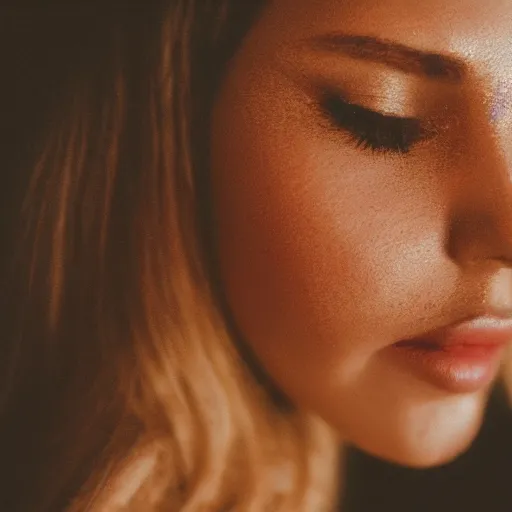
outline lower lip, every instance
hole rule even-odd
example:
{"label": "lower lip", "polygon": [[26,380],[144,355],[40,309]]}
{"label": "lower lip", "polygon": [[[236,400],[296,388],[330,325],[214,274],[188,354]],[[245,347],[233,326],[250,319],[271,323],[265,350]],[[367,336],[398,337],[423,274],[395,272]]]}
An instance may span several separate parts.
{"label": "lower lip", "polygon": [[412,371],[423,380],[451,393],[472,393],[488,387],[493,381],[498,373],[501,359],[505,348],[505,344],[472,345],[435,345],[418,342],[403,344],[398,343],[392,346],[395,356]]}

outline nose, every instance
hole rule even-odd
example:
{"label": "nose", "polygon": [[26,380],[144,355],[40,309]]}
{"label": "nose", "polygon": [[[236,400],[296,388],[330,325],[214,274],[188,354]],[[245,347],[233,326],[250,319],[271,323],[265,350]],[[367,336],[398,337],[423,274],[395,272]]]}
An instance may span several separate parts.
{"label": "nose", "polygon": [[512,268],[512,169],[503,145],[491,132],[480,125],[478,136],[468,142],[468,149],[465,153],[464,162],[454,189],[448,236],[448,251],[452,259],[462,266],[477,265]]}

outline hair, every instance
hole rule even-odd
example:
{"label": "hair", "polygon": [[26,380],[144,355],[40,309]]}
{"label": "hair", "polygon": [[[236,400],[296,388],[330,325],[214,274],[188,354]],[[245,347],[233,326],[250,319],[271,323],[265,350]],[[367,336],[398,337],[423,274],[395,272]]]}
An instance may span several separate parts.
{"label": "hair", "polygon": [[0,508],[11,512],[82,511],[294,511],[328,510],[335,501],[338,450],[332,433],[320,420],[298,410],[281,395],[254,360],[232,324],[216,277],[214,227],[211,222],[208,180],[208,121],[211,104],[229,61],[262,8],[264,0],[156,0],[137,9],[92,2],[2,13],[1,50],[4,61],[2,139],[6,195],[2,241],[11,250],[2,256],[4,338],[1,346],[0,399],[0,438],[3,472]]}

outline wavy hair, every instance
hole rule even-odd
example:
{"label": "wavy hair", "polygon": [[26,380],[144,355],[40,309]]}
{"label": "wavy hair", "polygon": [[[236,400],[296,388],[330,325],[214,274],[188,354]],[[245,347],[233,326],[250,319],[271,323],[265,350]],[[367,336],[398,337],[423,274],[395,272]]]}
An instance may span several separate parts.
{"label": "wavy hair", "polygon": [[0,418],[3,485],[0,509],[12,512],[155,511],[329,511],[336,493],[337,446],[330,430],[318,420],[294,408],[272,385],[232,327],[215,274],[214,227],[210,224],[208,186],[208,117],[217,87],[234,52],[262,8],[264,0],[156,0],[139,8],[98,6],[95,2],[29,11],[9,11],[2,22],[11,27],[2,32],[2,52],[9,55],[2,98],[8,98],[3,121],[4,161],[12,180],[5,203],[11,222],[2,233],[5,246],[11,247],[3,276],[4,339],[1,346]]}

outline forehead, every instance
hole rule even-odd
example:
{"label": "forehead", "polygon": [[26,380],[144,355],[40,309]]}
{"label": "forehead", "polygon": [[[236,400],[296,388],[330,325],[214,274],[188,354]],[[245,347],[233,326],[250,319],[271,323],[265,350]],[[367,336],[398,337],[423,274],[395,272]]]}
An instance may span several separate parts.
{"label": "forehead", "polygon": [[260,21],[260,27],[266,31],[267,42],[278,46],[296,43],[299,39],[335,31],[353,34],[362,34],[397,41],[402,44],[435,53],[455,55],[486,74],[490,72],[512,77],[512,1],[507,0],[296,0],[273,0]]}

